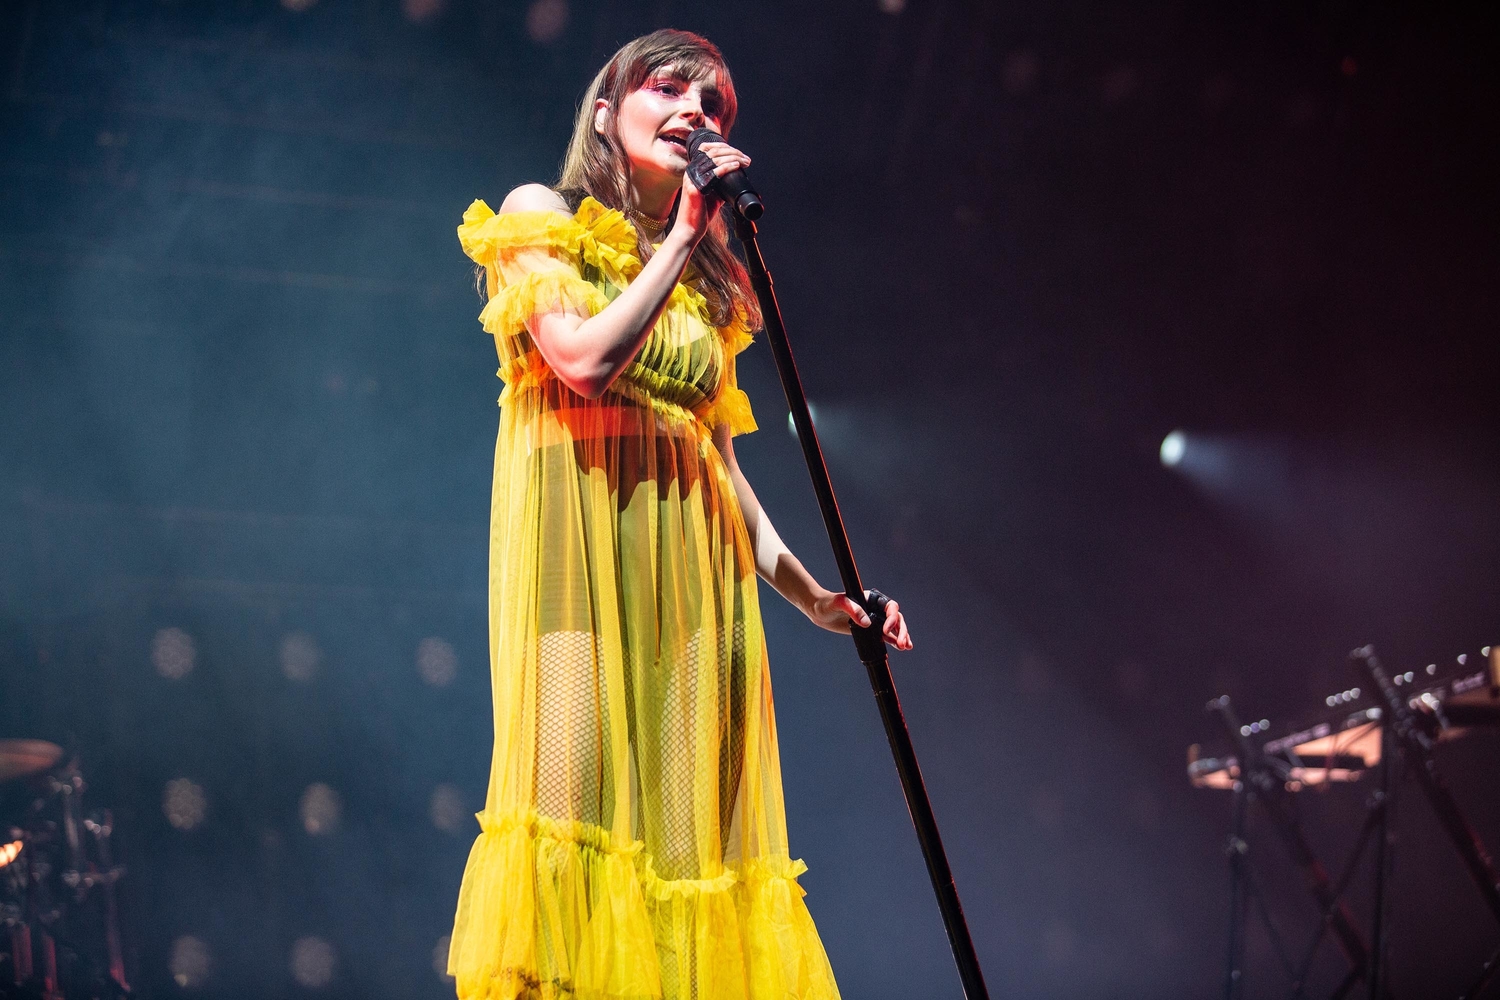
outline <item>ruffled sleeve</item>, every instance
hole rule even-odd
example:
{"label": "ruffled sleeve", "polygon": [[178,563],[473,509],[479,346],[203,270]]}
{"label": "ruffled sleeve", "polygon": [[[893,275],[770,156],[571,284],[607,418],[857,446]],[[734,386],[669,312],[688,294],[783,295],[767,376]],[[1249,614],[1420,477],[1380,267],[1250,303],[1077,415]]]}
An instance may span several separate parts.
{"label": "ruffled sleeve", "polygon": [[733,437],[759,429],[747,394],[737,386],[736,356],[752,344],[752,335],[742,315],[737,314],[731,324],[718,330],[725,348],[725,370],[718,393],[704,421],[710,426],[726,425]]}
{"label": "ruffled sleeve", "polygon": [[466,255],[486,269],[489,300],[479,317],[484,329],[498,338],[520,338],[532,317],[552,312],[572,313],[586,318],[603,309],[608,300],[603,291],[583,277],[579,265],[587,232],[576,219],[553,211],[518,212],[496,215],[483,200],[475,200],[465,213],[457,234]]}

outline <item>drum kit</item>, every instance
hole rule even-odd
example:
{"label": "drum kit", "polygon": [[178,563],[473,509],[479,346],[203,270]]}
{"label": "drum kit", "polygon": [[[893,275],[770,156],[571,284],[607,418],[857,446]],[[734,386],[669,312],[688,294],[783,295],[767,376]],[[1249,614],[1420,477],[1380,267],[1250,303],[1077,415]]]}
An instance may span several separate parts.
{"label": "drum kit", "polygon": [[111,847],[113,820],[108,809],[85,812],[83,800],[87,787],[77,762],[55,744],[35,739],[0,739],[0,998],[22,1000],[100,1000],[132,996],[125,974],[115,887],[124,870],[114,863]]}
{"label": "drum kit", "polygon": [[[1389,947],[1387,884],[1391,817],[1403,774],[1423,793],[1491,913],[1500,923],[1500,878],[1489,853],[1441,774],[1436,747],[1480,730],[1500,728],[1500,644],[1407,672],[1387,670],[1367,645],[1349,654],[1360,683],[1326,697],[1316,714],[1278,736],[1269,720],[1242,722],[1228,696],[1213,699],[1206,708],[1222,723],[1227,738],[1213,754],[1196,744],[1188,749],[1188,778],[1195,787],[1233,791],[1233,828],[1225,848],[1230,867],[1231,914],[1225,996],[1232,1000],[1241,995],[1247,911],[1253,904],[1295,996],[1305,995],[1319,943],[1329,935],[1343,954],[1348,972],[1331,996],[1344,997],[1362,985],[1371,997],[1386,997],[1385,960]],[[1253,802],[1263,814],[1315,899],[1322,917],[1301,956],[1289,953],[1266,905],[1247,829],[1247,807]],[[1366,801],[1362,827],[1338,878],[1332,878],[1303,829],[1297,795],[1363,782],[1376,784]],[[1373,848],[1373,912],[1369,937],[1358,925],[1344,897],[1368,847]],[[1482,964],[1462,998],[1475,1000],[1500,972],[1499,949]]]}

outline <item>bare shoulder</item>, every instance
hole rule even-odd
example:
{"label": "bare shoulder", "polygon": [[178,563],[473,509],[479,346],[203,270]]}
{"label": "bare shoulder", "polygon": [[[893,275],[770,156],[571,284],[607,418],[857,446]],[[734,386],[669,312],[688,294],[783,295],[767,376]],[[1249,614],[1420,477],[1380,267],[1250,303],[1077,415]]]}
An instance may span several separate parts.
{"label": "bare shoulder", "polygon": [[500,206],[499,213],[535,211],[554,211],[570,215],[567,204],[560,195],[543,184],[529,183],[517,187],[508,194]]}

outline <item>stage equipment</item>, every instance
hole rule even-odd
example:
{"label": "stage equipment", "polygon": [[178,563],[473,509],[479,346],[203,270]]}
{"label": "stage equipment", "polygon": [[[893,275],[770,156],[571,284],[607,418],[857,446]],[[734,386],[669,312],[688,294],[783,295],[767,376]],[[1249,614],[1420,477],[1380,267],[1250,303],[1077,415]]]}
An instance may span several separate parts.
{"label": "stage equipment", "polygon": [[843,523],[788,339],[770,275],[758,246],[756,222],[762,210],[758,196],[748,207],[742,194],[733,205],[737,237],[743,245],[751,282],[761,306],[766,331],[846,594],[866,610],[872,621],[870,627],[851,626],[856,651],[866,670],[879,708],[912,821],[917,834],[967,1000],[987,1000],[988,993],[894,685],[882,634],[887,597],[863,586]]}
{"label": "stage equipment", "polygon": [[[1351,652],[1351,659],[1361,669],[1384,700],[1388,714],[1387,732],[1394,737],[1395,748],[1413,765],[1409,768],[1458,852],[1493,916],[1500,923],[1500,879],[1480,837],[1468,822],[1440,774],[1432,754],[1438,731],[1449,728],[1450,712],[1492,723],[1498,719],[1494,709],[1500,701],[1500,648],[1490,647],[1490,669],[1484,676],[1488,682],[1483,691],[1476,688],[1455,694],[1451,699],[1414,697],[1402,691],[1376,658],[1373,646],[1366,646]],[[1477,997],[1500,967],[1500,950],[1487,959],[1465,996],[1465,1000]],[[1402,678],[1409,686],[1414,674],[1404,674]]]}
{"label": "stage equipment", "polygon": [[0,783],[44,772],[56,765],[63,755],[62,748],[46,741],[31,739],[2,739],[0,743]]}
{"label": "stage equipment", "polygon": [[[1336,882],[1311,847],[1290,797],[1305,784],[1289,775],[1296,765],[1271,755],[1251,738],[1257,733],[1240,722],[1227,695],[1210,702],[1207,709],[1219,715],[1239,753],[1232,763],[1234,781],[1233,827],[1226,850],[1230,866],[1230,921],[1225,996],[1231,1000],[1239,995],[1243,979],[1243,958],[1246,905],[1254,904],[1280,962],[1291,983],[1294,997],[1306,996],[1306,981],[1325,933],[1331,931],[1351,968],[1331,997],[1344,997],[1361,979],[1369,979],[1370,951],[1342,897],[1356,872],[1372,833],[1384,844],[1391,809],[1387,788],[1370,799],[1361,833]],[[1299,962],[1293,962],[1273,921],[1252,867],[1246,813],[1253,798],[1279,834],[1287,853],[1301,871],[1322,917]],[[1377,859],[1376,881],[1384,881],[1384,857]],[[1188,767],[1197,784],[1204,784],[1193,773],[1194,760]],[[1345,768],[1324,767],[1324,771],[1341,771]]]}
{"label": "stage equipment", "polygon": [[4,925],[9,952],[0,952],[0,997],[42,1000],[101,1000],[131,996],[125,972],[115,887],[124,870],[114,863],[111,847],[114,820],[107,809],[85,814],[83,801],[86,785],[76,759],[62,765],[63,748],[36,740],[2,740],[0,752],[0,803],[21,803],[0,816],[0,829],[5,831],[0,857],[10,859],[0,867],[0,925]]}
{"label": "stage equipment", "polygon": [[[1435,741],[1461,736],[1469,725],[1500,725],[1500,647],[1485,647],[1490,669],[1475,672],[1468,655],[1460,655],[1448,670],[1431,663],[1425,670],[1386,675],[1367,646],[1351,655],[1366,677],[1365,684],[1326,697],[1323,716],[1285,736],[1269,739],[1270,721],[1241,724],[1227,695],[1210,702],[1207,709],[1223,719],[1229,738],[1227,752],[1205,757],[1197,744],[1188,749],[1188,777],[1193,786],[1234,791],[1233,826],[1226,851],[1230,867],[1230,923],[1225,996],[1231,1000],[1241,991],[1246,907],[1254,904],[1296,996],[1305,996],[1305,982],[1324,932],[1332,931],[1351,968],[1332,996],[1341,998],[1363,980],[1371,997],[1390,997],[1384,979],[1387,927],[1390,828],[1396,804],[1399,775],[1410,766],[1500,921],[1500,889],[1487,854],[1438,775],[1430,753]],[[1246,812],[1253,799],[1277,830],[1319,904],[1322,920],[1299,964],[1292,961],[1273,922],[1254,873],[1246,831]],[[1331,880],[1302,832],[1293,797],[1305,789],[1357,783],[1369,771],[1379,771],[1379,785],[1367,799],[1365,821],[1338,880]],[[1374,840],[1372,943],[1368,948],[1342,898],[1357,871],[1365,849]],[[1500,967],[1498,951],[1463,997],[1472,1000]]]}

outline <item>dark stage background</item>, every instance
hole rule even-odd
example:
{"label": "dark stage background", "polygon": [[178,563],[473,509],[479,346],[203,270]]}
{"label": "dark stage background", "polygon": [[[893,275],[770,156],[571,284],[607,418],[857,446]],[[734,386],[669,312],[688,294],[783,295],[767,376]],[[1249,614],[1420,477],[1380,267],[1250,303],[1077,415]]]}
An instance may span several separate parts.
{"label": "dark stage background", "polygon": [[[657,26],[693,28],[722,44],[741,90],[740,143],[770,207],[762,234],[866,579],[903,600],[918,644],[894,669],[995,997],[1205,997],[1218,993],[1227,915],[1226,795],[1187,787],[1185,749],[1217,734],[1204,701],[1228,691],[1249,717],[1293,724],[1353,682],[1344,654],[1367,640],[1405,670],[1499,641],[1498,433],[1500,19],[1493,4],[1393,3],[772,2],[631,4],[614,0],[13,0],[0,6],[0,737],[52,738],[80,752],[93,803],[116,809],[130,975],[143,996],[440,998],[451,991],[434,969],[483,795],[490,742],[485,613],[486,518],[499,382],[454,228],[467,202],[554,175],[581,90],[617,44]],[[959,997],[959,989],[866,682],[846,639],[818,632],[765,590],[794,853],[846,998]],[[1400,809],[1392,970],[1397,996],[1455,994],[1500,938],[1423,803],[1412,793]],[[738,452],[782,534],[827,583],[835,577],[766,348],[757,345],[740,365],[762,427]],[[1477,732],[1441,758],[1481,833],[1500,845],[1497,735]],[[1331,854],[1353,841],[1369,782],[1301,797],[1314,840]],[[1257,842],[1277,918],[1300,951],[1316,911],[1264,831]],[[1289,992],[1264,934],[1251,932],[1248,997]],[[1174,427],[1188,433],[1184,464],[1164,469],[1157,446]],[[1310,992],[1326,996],[1343,969],[1325,947]]]}

